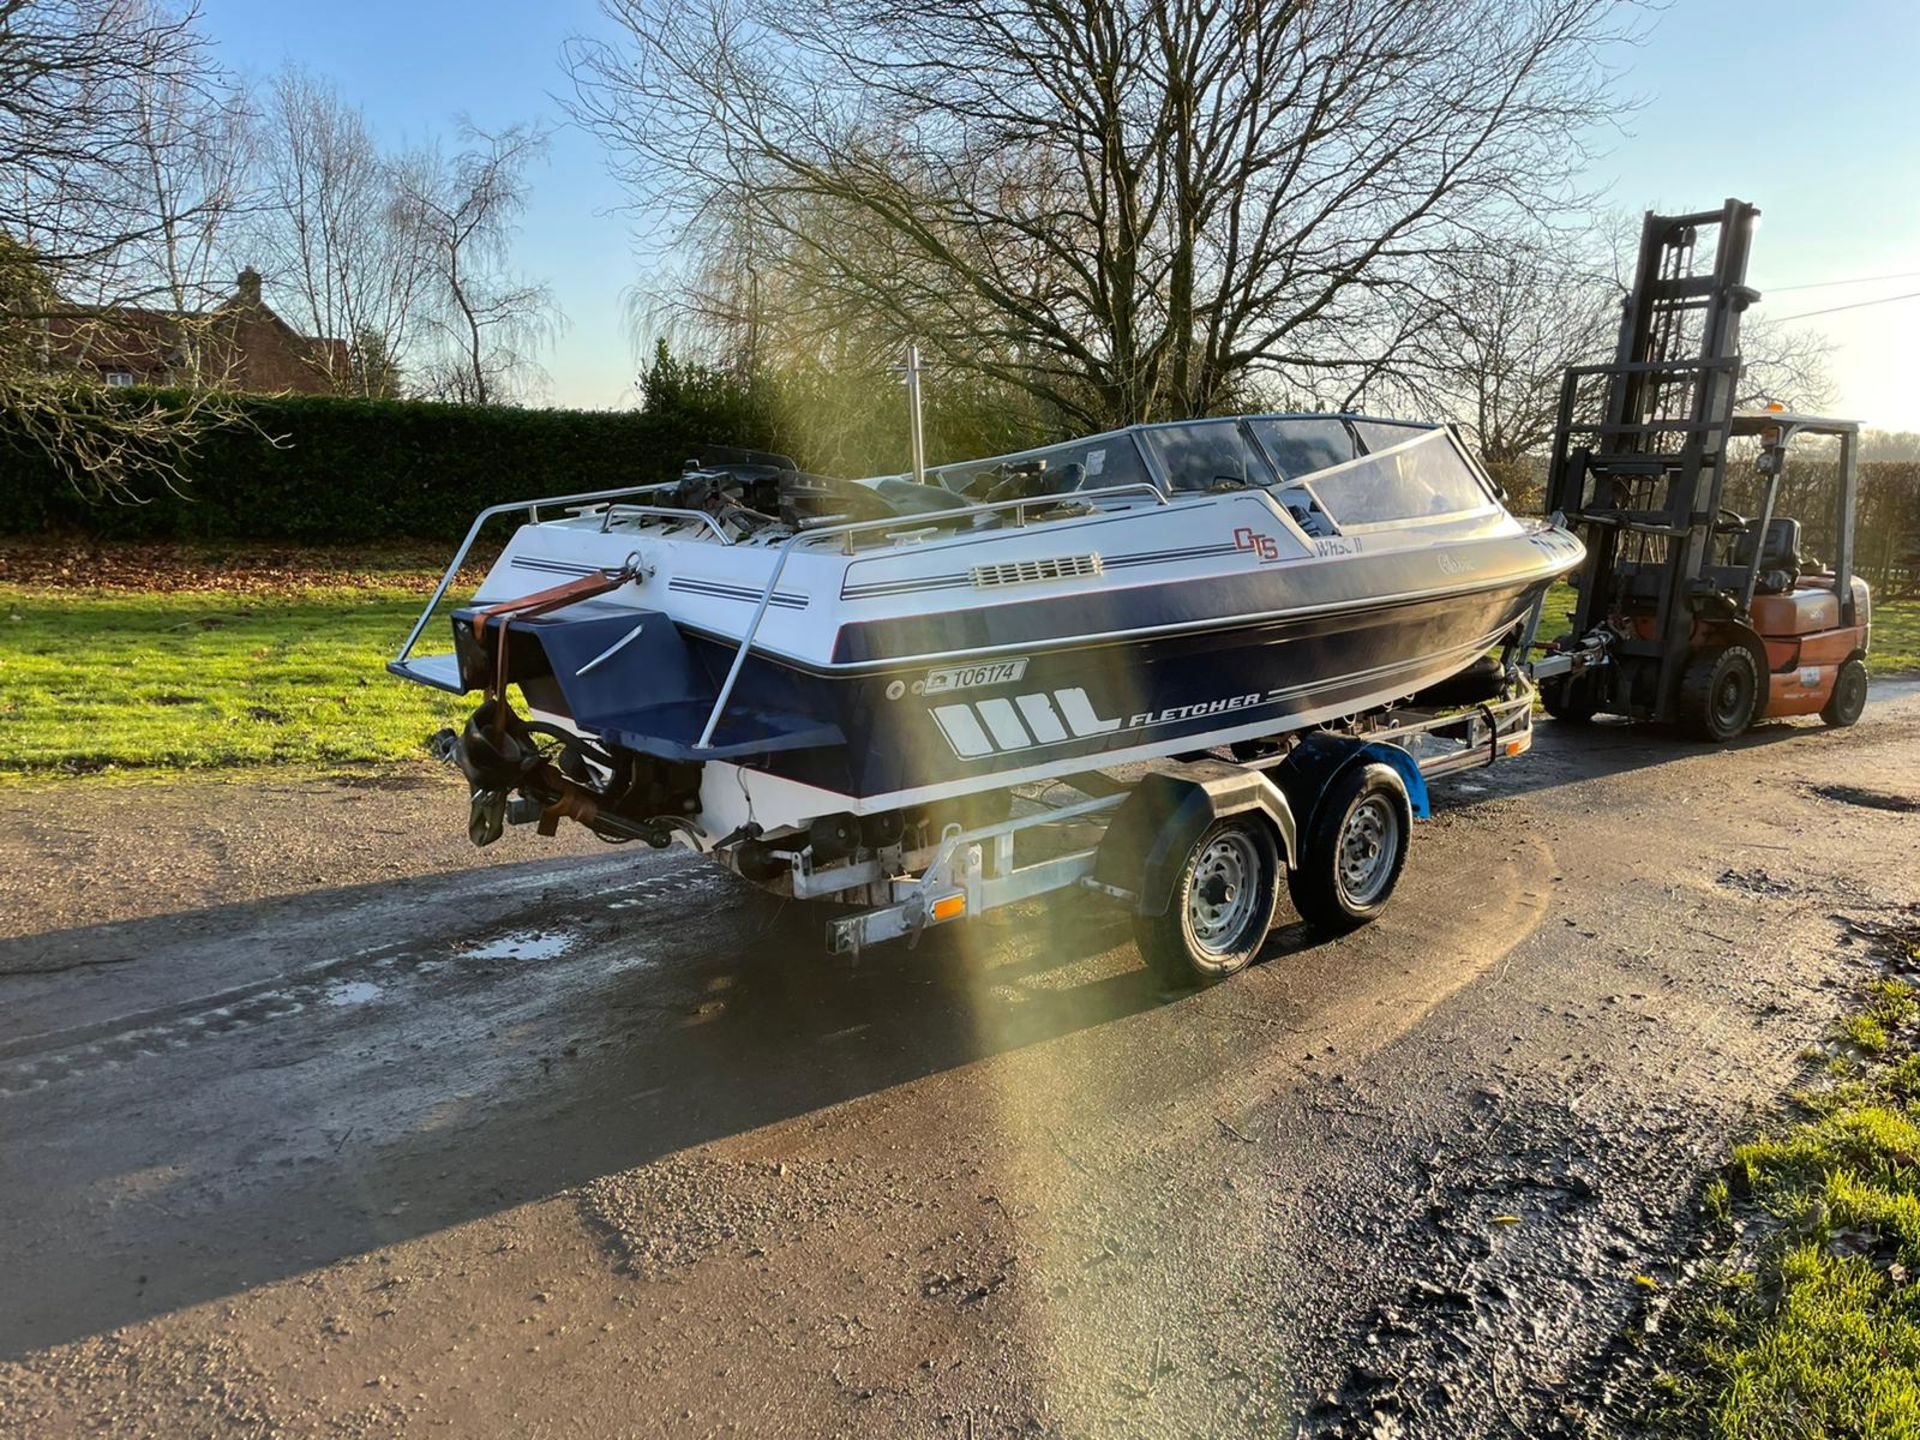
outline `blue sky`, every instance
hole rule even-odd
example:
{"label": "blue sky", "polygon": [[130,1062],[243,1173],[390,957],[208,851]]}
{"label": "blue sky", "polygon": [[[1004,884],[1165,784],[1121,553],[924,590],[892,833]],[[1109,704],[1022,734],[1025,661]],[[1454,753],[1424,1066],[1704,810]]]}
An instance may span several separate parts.
{"label": "blue sky", "polygon": [[[1762,313],[1780,316],[1920,289],[1920,274],[1880,283],[1789,290],[1784,287],[1920,270],[1920,0],[1673,0],[1642,47],[1621,52],[1623,90],[1644,102],[1606,142],[1592,175],[1620,210],[1711,208],[1729,194],[1757,202],[1765,212],[1750,278],[1766,295]],[[203,0],[206,24],[230,68],[262,75],[291,58],[332,79],[395,142],[447,131],[459,113],[489,128],[531,118],[561,125],[559,47],[568,34],[606,29],[595,0],[330,0],[323,5],[271,0]],[[524,269],[551,282],[568,318],[569,328],[547,359],[554,403],[598,407],[623,403],[637,369],[627,301],[642,273],[620,189],[606,176],[597,141],[562,127],[539,174],[520,249]],[[1834,340],[1840,411],[1882,428],[1920,430],[1920,363],[1916,362],[1919,299],[1808,320]]]}

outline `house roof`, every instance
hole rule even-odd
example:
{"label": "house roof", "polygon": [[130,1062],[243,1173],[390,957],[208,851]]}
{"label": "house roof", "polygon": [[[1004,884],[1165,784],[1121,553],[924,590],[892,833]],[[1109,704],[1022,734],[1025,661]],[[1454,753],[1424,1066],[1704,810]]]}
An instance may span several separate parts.
{"label": "house roof", "polygon": [[222,382],[243,390],[331,391],[351,373],[351,350],[346,341],[333,337],[306,338],[261,299],[258,273],[249,268],[241,273],[236,291],[219,305],[200,311],[138,307],[73,307],[46,317],[44,327],[50,359],[69,366],[89,368],[107,374],[126,371],[141,380],[165,382],[199,350],[199,362],[217,367]]}

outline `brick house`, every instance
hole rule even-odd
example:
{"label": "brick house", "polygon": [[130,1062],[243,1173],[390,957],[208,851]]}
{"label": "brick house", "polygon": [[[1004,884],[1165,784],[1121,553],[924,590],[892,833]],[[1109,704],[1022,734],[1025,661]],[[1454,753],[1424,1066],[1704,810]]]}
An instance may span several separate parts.
{"label": "brick house", "polygon": [[49,318],[45,326],[45,362],[50,366],[92,375],[108,386],[165,385],[188,382],[195,378],[229,389],[252,392],[336,393],[353,389],[351,349],[343,339],[304,337],[263,301],[260,274],[250,266],[240,273],[234,295],[209,311],[189,312],[135,308],[75,311]]}

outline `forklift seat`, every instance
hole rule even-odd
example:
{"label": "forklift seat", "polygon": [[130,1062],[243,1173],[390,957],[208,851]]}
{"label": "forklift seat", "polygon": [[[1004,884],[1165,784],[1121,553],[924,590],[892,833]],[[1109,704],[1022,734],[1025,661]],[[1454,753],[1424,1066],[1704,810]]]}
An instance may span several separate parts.
{"label": "forklift seat", "polygon": [[1784,593],[1790,591],[1805,567],[1800,551],[1801,526],[1797,518],[1775,517],[1769,521],[1763,537],[1757,535],[1752,525],[1735,540],[1731,562],[1738,567],[1744,567],[1753,562],[1756,542],[1759,546],[1757,590],[1763,593]]}

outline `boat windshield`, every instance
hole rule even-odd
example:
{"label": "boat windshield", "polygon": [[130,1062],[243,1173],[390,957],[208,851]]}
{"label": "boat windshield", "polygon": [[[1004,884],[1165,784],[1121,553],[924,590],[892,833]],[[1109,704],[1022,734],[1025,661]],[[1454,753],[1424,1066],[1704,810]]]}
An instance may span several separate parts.
{"label": "boat windshield", "polygon": [[1206,491],[1225,486],[1270,483],[1272,477],[1263,459],[1249,445],[1237,420],[1216,419],[1149,426],[1137,432],[1173,491]]}
{"label": "boat windshield", "polygon": [[[1310,535],[1478,511],[1493,505],[1495,499],[1445,427],[1326,414],[1209,419],[1138,426],[1006,455],[937,466],[927,472],[933,485],[976,501],[1061,495],[1114,486],[1155,483],[1172,492],[1203,492],[1238,486],[1268,487]],[[902,476],[862,483],[906,487]]]}
{"label": "boat windshield", "polygon": [[1292,480],[1353,460],[1357,453],[1352,435],[1345,420],[1334,417],[1251,418],[1248,424],[1278,470],[1281,480]]}
{"label": "boat windshield", "polygon": [[1446,429],[1427,429],[1387,449],[1380,450],[1309,476],[1297,488],[1310,491],[1319,506],[1342,530],[1464,514],[1492,507],[1497,502]]}
{"label": "boat windshield", "polygon": [[1041,472],[1047,477],[1046,490],[1051,493],[1149,482],[1149,477],[1132,434],[1119,431],[993,458],[955,463],[929,469],[929,481],[979,499],[1024,467]]}

